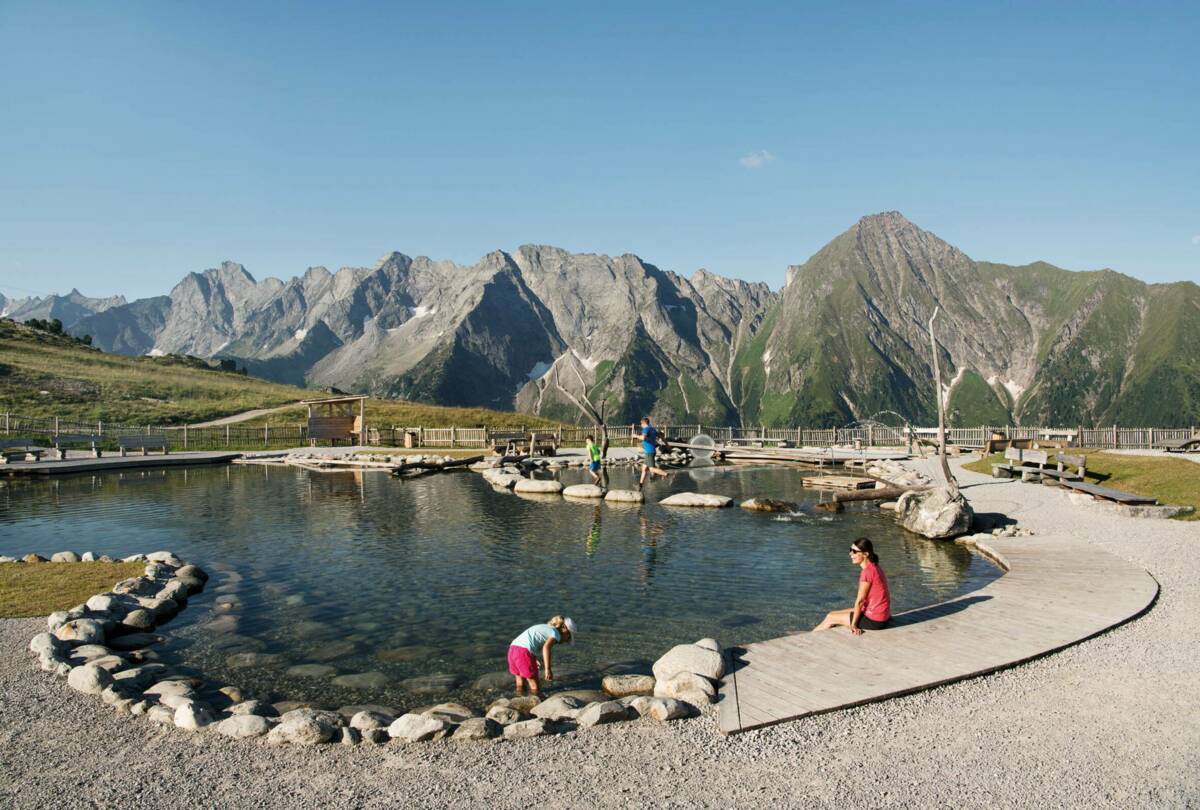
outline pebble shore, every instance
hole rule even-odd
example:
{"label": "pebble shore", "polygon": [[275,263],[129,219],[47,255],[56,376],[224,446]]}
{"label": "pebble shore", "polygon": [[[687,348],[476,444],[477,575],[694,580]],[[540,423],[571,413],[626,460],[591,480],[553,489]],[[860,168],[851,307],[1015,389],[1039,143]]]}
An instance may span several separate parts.
{"label": "pebble shore", "polygon": [[[227,739],[215,734],[185,735],[168,728],[122,720],[101,703],[78,696],[64,681],[43,675],[25,650],[30,637],[44,627],[44,619],[0,621],[0,800],[2,806],[29,807],[135,804],[140,807],[217,806],[353,807],[479,805],[502,807],[807,805],[812,806],[1185,806],[1200,801],[1195,775],[1200,729],[1192,710],[1200,694],[1193,675],[1200,661],[1196,548],[1200,523],[1123,518],[1073,502],[1049,488],[960,472],[965,494],[977,513],[1003,513],[1040,534],[1071,534],[1147,568],[1162,583],[1162,596],[1147,616],[1074,648],[996,675],[726,739],[718,735],[712,714],[682,724],[621,723],[549,738],[465,746],[450,743],[309,749]],[[928,461],[913,466],[931,473]]]}

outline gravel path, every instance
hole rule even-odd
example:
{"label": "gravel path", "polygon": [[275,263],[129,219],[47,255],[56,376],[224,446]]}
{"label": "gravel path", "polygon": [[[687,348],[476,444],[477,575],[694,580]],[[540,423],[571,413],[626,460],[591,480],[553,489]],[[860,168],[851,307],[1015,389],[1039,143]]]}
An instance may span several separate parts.
{"label": "gravel path", "polygon": [[1003,511],[1041,534],[1062,533],[1083,538],[1149,569],[1162,582],[1163,594],[1147,616],[1066,651],[998,674],[844,712],[821,716],[727,739],[718,736],[713,716],[667,727],[641,722],[516,743],[392,745],[384,747],[297,749],[229,741],[210,734],[192,736],[115,715],[97,700],[76,695],[62,682],[37,671],[24,647],[42,620],[0,620],[0,806],[25,808],[129,805],[139,807],[442,807],[732,806],[897,807],[1135,807],[1200,805],[1200,693],[1195,674],[1200,667],[1200,563],[1194,555],[1200,536],[1200,524],[1123,518],[1073,503],[1048,488],[961,472],[960,478],[977,511]]}

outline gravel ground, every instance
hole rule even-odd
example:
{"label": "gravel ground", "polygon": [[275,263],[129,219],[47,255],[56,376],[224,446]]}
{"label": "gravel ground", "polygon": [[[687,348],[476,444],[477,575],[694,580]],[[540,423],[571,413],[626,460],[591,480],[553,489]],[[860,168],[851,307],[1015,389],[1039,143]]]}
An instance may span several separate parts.
{"label": "gravel ground", "polygon": [[998,807],[1114,807],[1200,805],[1200,694],[1195,675],[1200,663],[1197,541],[1200,525],[1178,522],[1121,518],[1075,504],[1044,486],[996,481],[963,471],[960,477],[977,511],[1004,512],[1041,534],[1062,533],[1080,537],[1149,569],[1162,582],[1162,596],[1148,615],[1095,639],[1012,670],[869,706],[812,718],[728,739],[718,736],[712,716],[664,727],[642,721],[524,742],[301,749],[229,741],[212,734],[191,735],[116,716],[96,699],[73,694],[63,682],[37,671],[24,648],[42,620],[0,620],[0,805],[22,808],[101,806],[164,807],[418,807],[483,805],[498,808],[615,806]]}

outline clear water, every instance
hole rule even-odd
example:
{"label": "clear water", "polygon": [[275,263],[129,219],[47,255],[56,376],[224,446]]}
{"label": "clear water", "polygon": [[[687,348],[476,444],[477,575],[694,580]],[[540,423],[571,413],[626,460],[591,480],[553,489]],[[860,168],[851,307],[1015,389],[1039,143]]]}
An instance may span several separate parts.
{"label": "clear water", "polygon": [[[402,481],[383,473],[314,473],[288,468],[220,466],[0,482],[0,554],[49,553],[65,549],[117,556],[166,548],[206,567],[213,575],[205,591],[167,627],[173,640],[160,651],[166,660],[270,700],[308,700],[333,707],[367,702],[405,709],[450,697],[478,704],[511,685],[505,672],[507,645],[525,627],[555,614],[572,615],[581,627],[577,643],[558,649],[555,668],[561,686],[594,687],[604,672],[642,668],[674,644],[712,635],[725,645],[759,640],[815,624],[827,610],[850,605],[858,579],[846,550],[860,534],[873,538],[892,587],[894,611],[918,607],[978,588],[1000,574],[989,562],[954,544],[934,543],[906,534],[872,503],[835,516],[810,510],[817,496],[801,488],[799,471],[782,467],[682,471],[649,488],[651,500],[685,490],[787,499],[802,504],[797,514],[579,503],[555,497],[526,498],[492,489],[477,475],[464,471]],[[371,682],[354,687],[332,684],[335,675],[371,672]],[[287,669],[303,663],[320,663],[333,671],[304,677]],[[268,655],[264,665],[237,666],[249,651]],[[628,470],[612,472],[613,488],[632,484]],[[583,471],[564,471],[563,483],[583,482]]]}

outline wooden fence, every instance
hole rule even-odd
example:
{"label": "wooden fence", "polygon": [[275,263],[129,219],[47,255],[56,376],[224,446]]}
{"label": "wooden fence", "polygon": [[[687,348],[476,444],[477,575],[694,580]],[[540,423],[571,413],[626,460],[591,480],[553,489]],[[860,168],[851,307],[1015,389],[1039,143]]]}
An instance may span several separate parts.
{"label": "wooden fence", "polygon": [[[235,424],[209,427],[135,425],[46,417],[32,417],[7,413],[0,415],[0,434],[35,439],[74,434],[98,436],[115,447],[117,437],[147,435],[165,438],[172,450],[229,448],[242,449],[296,447],[308,444],[307,425],[253,426]],[[702,433],[711,437],[719,444],[760,442],[769,445],[783,442],[791,446],[859,445],[865,447],[906,446],[910,437],[909,429],[875,425],[862,427],[826,429],[716,426],[692,424],[659,426],[659,430],[669,441],[682,442]],[[969,448],[982,448],[994,432],[1016,439],[1060,439],[1076,446],[1104,449],[1149,449],[1163,447],[1165,443],[1200,436],[1200,428],[1130,428],[1115,426],[1103,427],[1069,427],[986,426],[947,429],[947,443]],[[494,431],[482,427],[392,427],[369,427],[369,444],[395,447],[486,448]],[[599,437],[597,429],[582,426],[536,429],[539,434],[554,437],[560,445],[582,445],[587,435]],[[638,425],[609,425],[608,432],[611,441],[618,446],[640,440]],[[937,428],[913,427],[910,433],[921,439],[935,439]]]}

